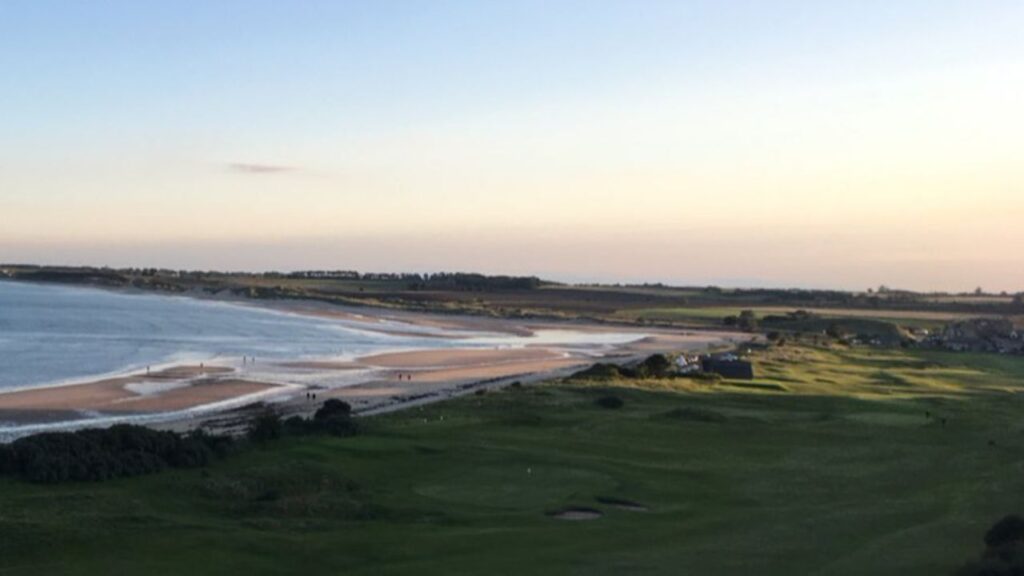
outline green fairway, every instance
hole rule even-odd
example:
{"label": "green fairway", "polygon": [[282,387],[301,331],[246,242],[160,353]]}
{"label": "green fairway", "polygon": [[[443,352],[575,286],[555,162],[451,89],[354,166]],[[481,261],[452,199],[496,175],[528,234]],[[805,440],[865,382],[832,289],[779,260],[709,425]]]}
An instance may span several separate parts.
{"label": "green fairway", "polygon": [[[983,531],[1000,516],[1024,508],[1023,404],[1016,394],[1024,383],[1024,360],[1004,357],[843,349],[781,348],[757,354],[758,383],[778,386],[748,388],[683,380],[597,384],[556,383],[471,397],[365,420],[365,434],[352,438],[292,438],[244,451],[210,467],[93,484],[34,485],[8,479],[0,482],[0,574],[710,574],[946,574],[978,552]],[[594,508],[605,515],[593,521],[564,521],[547,515],[566,507]],[[626,402],[620,410],[600,408],[594,400],[612,393]],[[615,506],[615,500],[640,504],[646,511]]]}

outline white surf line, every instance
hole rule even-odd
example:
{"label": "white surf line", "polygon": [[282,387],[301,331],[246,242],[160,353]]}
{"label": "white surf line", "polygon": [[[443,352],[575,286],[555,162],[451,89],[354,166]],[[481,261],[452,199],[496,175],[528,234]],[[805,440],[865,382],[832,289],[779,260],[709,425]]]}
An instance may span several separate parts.
{"label": "white surf line", "polygon": [[209,356],[201,354],[190,355],[186,354],[172,360],[163,360],[159,363],[151,364],[141,363],[132,365],[96,375],[78,376],[48,382],[0,388],[0,395],[12,393],[87,385],[113,379],[134,377],[147,378],[152,378],[153,374],[148,374],[144,371],[149,368],[152,373],[157,373],[175,368],[190,367],[203,363],[208,368],[237,368],[227,361],[230,357],[213,355]]}
{"label": "white surf line", "polygon": [[273,383],[273,388],[219,401],[178,410],[144,414],[106,415],[75,420],[8,426],[0,426],[0,442],[8,442],[24,436],[42,432],[75,430],[83,428],[106,427],[116,424],[147,424],[186,420],[212,413],[221,412],[246,405],[254,402],[305,390],[304,386],[287,383]]}

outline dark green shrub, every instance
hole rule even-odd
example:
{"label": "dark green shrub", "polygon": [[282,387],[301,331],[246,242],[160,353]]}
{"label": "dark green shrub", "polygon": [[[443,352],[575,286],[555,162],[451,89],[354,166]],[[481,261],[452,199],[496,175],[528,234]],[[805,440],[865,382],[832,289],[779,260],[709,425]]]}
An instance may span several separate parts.
{"label": "dark green shrub", "polygon": [[967,563],[954,573],[958,576],[1024,576],[1024,519],[1017,515],[1008,515],[996,522],[986,533],[984,539],[986,548],[978,560]]}
{"label": "dark green shrub", "polygon": [[283,435],[284,427],[280,417],[272,411],[267,410],[252,419],[247,430],[247,437],[252,441],[258,444],[265,444],[271,441],[279,438]]}
{"label": "dark green shrub", "polygon": [[357,423],[351,416],[351,406],[346,402],[335,399],[329,399],[323,403],[322,407],[318,409],[312,419],[307,419],[297,416],[291,417],[284,421],[283,426],[284,433],[292,435],[315,434],[326,434],[342,437],[355,435],[360,431]]}
{"label": "dark green shrub", "polygon": [[32,482],[95,481],[151,473],[170,467],[191,468],[205,466],[215,457],[225,454],[232,443],[230,438],[198,432],[184,435],[132,425],[117,425],[106,429],[90,429],[71,432],[51,432],[21,438],[0,449],[0,472],[19,476]]}
{"label": "dark green shrub", "polygon": [[603,363],[596,363],[590,367],[572,374],[568,379],[575,380],[581,379],[584,380],[607,380],[621,378],[623,375],[619,367],[613,364]]}
{"label": "dark green shrub", "polygon": [[358,434],[359,428],[355,420],[347,416],[335,416],[316,421],[316,431],[339,437],[346,437]]}
{"label": "dark green shrub", "polygon": [[302,416],[293,416],[286,419],[283,423],[284,433],[290,435],[300,435],[305,434],[311,431],[311,421],[301,417]]}
{"label": "dark green shrub", "polygon": [[351,407],[348,403],[338,399],[327,399],[314,415],[314,420],[320,420],[337,416],[349,416],[351,413]]}
{"label": "dark green shrub", "polygon": [[758,330],[758,320],[756,314],[751,310],[743,310],[737,318],[736,325],[739,328],[744,331],[751,332]]}
{"label": "dark green shrub", "polygon": [[673,366],[671,361],[663,354],[655,354],[648,357],[636,367],[635,372],[637,378],[664,378],[670,376],[673,371]]}
{"label": "dark green shrub", "polygon": [[1024,541],[1024,518],[1012,514],[1004,517],[994,524],[986,533],[984,539],[985,544],[989,547],[997,547],[1008,543]]}
{"label": "dark green shrub", "polygon": [[696,380],[711,384],[717,383],[723,380],[723,377],[719,374],[711,372],[693,372],[686,375],[685,376]]}

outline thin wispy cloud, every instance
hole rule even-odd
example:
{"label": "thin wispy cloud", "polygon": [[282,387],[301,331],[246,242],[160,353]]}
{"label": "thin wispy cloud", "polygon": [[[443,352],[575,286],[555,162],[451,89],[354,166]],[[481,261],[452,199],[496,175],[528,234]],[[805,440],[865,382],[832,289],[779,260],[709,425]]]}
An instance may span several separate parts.
{"label": "thin wispy cloud", "polygon": [[293,166],[272,164],[260,163],[233,162],[227,164],[227,168],[232,172],[246,174],[277,174],[296,171],[298,169]]}

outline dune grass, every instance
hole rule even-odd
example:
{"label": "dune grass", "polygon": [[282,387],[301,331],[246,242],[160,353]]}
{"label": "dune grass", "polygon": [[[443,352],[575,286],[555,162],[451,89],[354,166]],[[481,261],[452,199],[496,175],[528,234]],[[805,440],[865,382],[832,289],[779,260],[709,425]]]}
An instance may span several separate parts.
{"label": "dune grass", "polygon": [[[977,552],[984,529],[1003,514],[1020,510],[1024,484],[1023,404],[1014,393],[1024,382],[1024,361],[1002,357],[817,348],[783,348],[757,353],[758,382],[784,385],[786,393],[683,380],[609,383],[558,383],[486,394],[365,420],[366,433],[356,438],[297,438],[247,450],[211,467],[94,484],[34,485],[8,480],[0,482],[0,574],[508,574],[945,574]],[[570,507],[600,510],[604,517],[590,521],[564,521],[547,514]],[[609,411],[594,402],[607,394],[622,398],[624,407]],[[647,511],[614,504],[627,501]]]}

